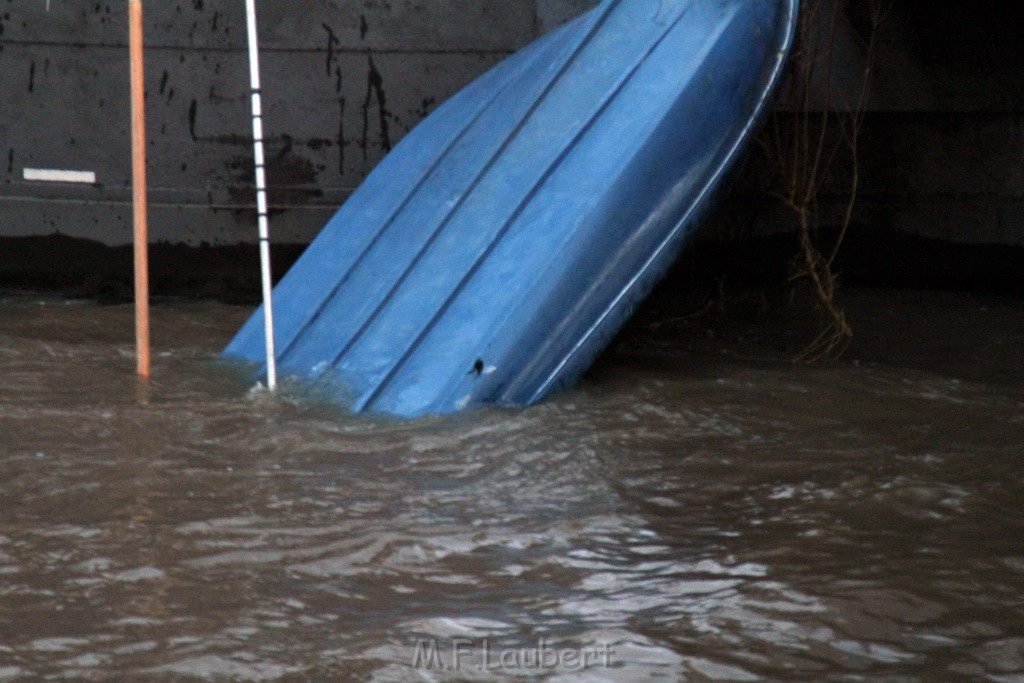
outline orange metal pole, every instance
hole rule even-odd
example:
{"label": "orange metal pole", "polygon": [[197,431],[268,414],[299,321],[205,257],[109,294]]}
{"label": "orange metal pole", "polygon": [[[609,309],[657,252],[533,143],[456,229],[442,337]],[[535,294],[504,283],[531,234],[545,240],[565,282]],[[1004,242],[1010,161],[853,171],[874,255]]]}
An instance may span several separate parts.
{"label": "orange metal pole", "polygon": [[146,170],[146,140],[143,43],[143,12],[141,0],[129,0],[132,134],[134,231],[135,292],[137,368],[139,377],[147,381],[151,375],[150,342],[148,253],[148,224]]}

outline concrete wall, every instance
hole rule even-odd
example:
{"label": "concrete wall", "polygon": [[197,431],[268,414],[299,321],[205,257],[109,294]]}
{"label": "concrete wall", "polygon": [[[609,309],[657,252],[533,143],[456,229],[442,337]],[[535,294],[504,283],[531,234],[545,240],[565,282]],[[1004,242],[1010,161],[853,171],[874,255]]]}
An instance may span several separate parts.
{"label": "concrete wall", "polygon": [[[889,230],[962,243],[1024,246],[1024,93],[1021,76],[1024,48],[1019,35],[1019,9],[994,3],[942,3],[929,0],[897,0],[881,25],[867,114],[859,147],[860,173],[854,227],[863,230]],[[770,161],[757,154],[706,237],[731,237],[741,231],[763,234],[793,229],[793,215],[768,199]],[[838,48],[831,89],[819,81],[811,105],[819,110],[828,98],[832,110],[841,112],[855,95],[864,64],[865,0],[847,0],[836,32]],[[838,223],[850,193],[849,155],[842,150],[820,196],[824,224]],[[792,95],[783,101],[784,117],[792,117],[797,108]],[[839,0],[816,0],[827,5]]]}
{"label": "concrete wall", "polygon": [[[278,241],[309,241],[381,157],[438,104],[503,57],[544,32],[595,4],[593,0],[336,0],[308,3],[262,0],[259,4],[273,234]],[[124,0],[0,0],[0,235],[63,234],[117,244],[131,240],[127,19]],[[146,71],[152,237],[154,241],[219,244],[251,240],[254,230],[251,144],[244,6],[242,0],[162,0],[146,3]],[[25,181],[24,168],[95,171],[96,185],[53,185]]]}
{"label": "concrete wall", "polygon": [[[594,5],[596,0],[331,0],[313,3],[260,0],[273,234],[278,241],[308,241],[379,159],[403,134],[465,83],[532,38]],[[1024,88],[1020,87],[1020,64],[1024,61],[1015,9],[1001,9],[998,3],[937,3],[932,0],[898,0],[883,25],[867,121],[861,147],[862,172],[856,225],[966,242],[1024,245]],[[130,209],[126,21],[124,0],[0,0],[0,235],[65,234],[116,244],[130,240]],[[146,3],[148,114],[153,241],[224,244],[251,240],[254,232],[243,1],[162,0]],[[830,92],[833,107],[855,82],[863,54],[864,0],[843,0],[840,61],[835,72],[845,85]],[[751,208],[765,206],[764,162],[756,160],[707,237],[727,236],[749,220]],[[24,168],[64,168],[96,171],[96,186],[44,185],[23,180]],[[822,199],[826,221],[841,211],[847,179],[840,171],[826,187]],[[770,206],[758,213],[760,233],[792,228],[787,213]]]}
{"label": "concrete wall", "polygon": [[857,219],[864,224],[960,242],[1024,245],[1024,90],[1021,75],[1024,52],[1020,37],[1020,8],[1002,3],[938,3],[925,0],[900,0],[883,27],[872,102],[873,113],[865,130],[863,162],[863,209]]}

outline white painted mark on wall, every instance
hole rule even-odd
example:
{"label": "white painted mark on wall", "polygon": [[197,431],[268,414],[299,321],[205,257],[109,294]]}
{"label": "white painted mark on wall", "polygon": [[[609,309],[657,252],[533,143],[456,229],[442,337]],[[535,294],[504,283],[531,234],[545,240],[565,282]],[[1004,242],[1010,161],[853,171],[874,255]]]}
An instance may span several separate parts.
{"label": "white painted mark on wall", "polygon": [[96,184],[96,172],[88,171],[25,168],[23,172],[23,176],[26,181],[85,184]]}

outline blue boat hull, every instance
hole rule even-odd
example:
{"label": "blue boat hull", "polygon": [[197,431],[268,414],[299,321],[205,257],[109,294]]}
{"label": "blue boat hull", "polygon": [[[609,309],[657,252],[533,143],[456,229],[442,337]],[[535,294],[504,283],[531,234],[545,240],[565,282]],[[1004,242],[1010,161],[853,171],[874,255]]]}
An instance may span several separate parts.
{"label": "blue boat hull", "polygon": [[[715,191],[744,148],[779,79],[795,26],[796,0],[606,0],[594,10],[510,57],[448,101],[404,139],[340,210],[274,291],[278,364],[283,372],[315,383],[350,410],[408,416],[452,412],[483,403],[527,405],[575,382],[667,270],[712,203]],[[260,363],[263,352],[262,310],[257,312],[225,350],[225,355]]]}

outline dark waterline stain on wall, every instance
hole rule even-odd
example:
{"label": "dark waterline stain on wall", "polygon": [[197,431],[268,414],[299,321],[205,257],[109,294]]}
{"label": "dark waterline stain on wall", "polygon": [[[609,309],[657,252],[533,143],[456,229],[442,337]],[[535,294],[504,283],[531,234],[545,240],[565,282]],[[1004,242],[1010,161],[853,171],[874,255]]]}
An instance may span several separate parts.
{"label": "dark waterline stain on wall", "polygon": [[385,91],[383,85],[383,79],[374,62],[372,56],[368,56],[369,65],[367,89],[362,109],[363,129],[360,144],[364,159],[368,159],[369,137],[369,112],[373,99],[376,97],[379,121],[380,147],[385,152],[389,152],[392,148],[390,137],[387,105]]}
{"label": "dark waterline stain on wall", "polygon": [[339,152],[339,174],[344,176],[345,172],[345,149],[346,145],[345,136],[345,126],[346,98],[342,96],[338,99],[340,112],[337,142]]}
{"label": "dark waterline stain on wall", "polygon": [[198,105],[197,100],[193,99],[191,102],[188,115],[189,119],[189,126],[191,137],[195,140],[197,139],[196,130],[197,109]]}
{"label": "dark waterline stain on wall", "polygon": [[329,25],[323,22],[322,26],[328,35],[328,40],[326,50],[326,72],[329,77],[332,73],[332,68],[335,64],[337,56],[337,49],[340,45],[340,41]]}

